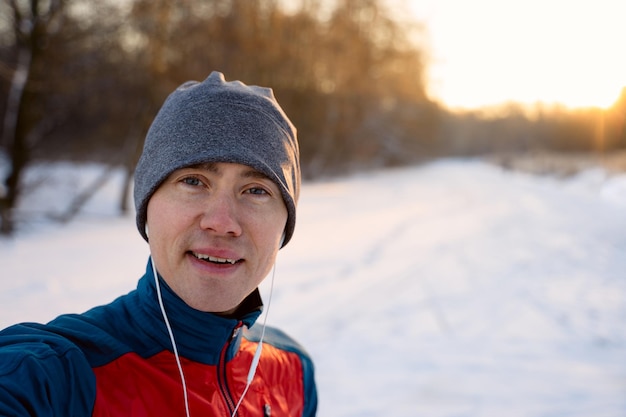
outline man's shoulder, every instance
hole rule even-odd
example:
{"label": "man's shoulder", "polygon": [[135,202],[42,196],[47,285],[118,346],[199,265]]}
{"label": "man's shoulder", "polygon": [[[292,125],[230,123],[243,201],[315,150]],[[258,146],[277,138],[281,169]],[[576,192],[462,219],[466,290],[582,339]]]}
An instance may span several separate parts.
{"label": "man's shoulder", "polygon": [[[49,329],[47,325],[36,323],[22,323],[8,327],[0,332],[0,353],[6,357],[10,354],[17,357],[24,357],[31,356],[42,360],[52,356],[57,356],[61,357],[78,348],[68,338]],[[2,362],[6,365],[6,360]]]}
{"label": "man's shoulder", "polygon": [[109,362],[129,351],[128,343],[122,335],[127,334],[136,335],[138,326],[122,331],[128,327],[132,327],[134,323],[120,308],[112,303],[94,308],[82,314],[67,314],[61,315],[46,324],[34,323],[22,323],[14,325],[0,331],[0,354],[23,349],[25,354],[31,355],[55,355],[62,356],[71,351],[80,351],[87,361],[93,367],[100,366]]}
{"label": "man's shoulder", "polygon": [[249,329],[244,332],[244,337],[251,342],[259,342],[262,336],[263,338],[263,342],[282,350],[299,354],[301,356],[309,358],[310,357],[305,348],[295,339],[281,329],[271,326],[266,326],[264,334],[263,333],[263,325],[258,324]]}
{"label": "man's shoulder", "polygon": [[259,342],[263,336],[263,343],[284,351],[292,353],[298,356],[301,367],[302,375],[304,407],[302,414],[304,416],[315,416],[317,407],[317,392],[314,374],[314,367],[312,358],[301,344],[292,337],[280,329],[271,326],[267,326],[263,335],[263,326],[258,324],[244,332],[244,337],[251,342]]}
{"label": "man's shoulder", "polygon": [[0,332],[0,352],[5,354],[10,351],[21,351],[24,356],[57,356],[62,357],[71,352],[80,351],[87,361],[93,365],[110,360],[110,355],[114,351],[110,335],[95,323],[83,315],[61,315],[48,324],[30,323],[22,323],[7,328]]}

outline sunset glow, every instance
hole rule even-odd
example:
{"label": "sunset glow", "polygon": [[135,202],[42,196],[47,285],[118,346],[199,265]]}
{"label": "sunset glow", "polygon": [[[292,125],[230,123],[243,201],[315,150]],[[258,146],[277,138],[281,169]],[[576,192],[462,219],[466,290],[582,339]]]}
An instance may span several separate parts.
{"label": "sunset glow", "polygon": [[431,96],[450,107],[471,108],[494,105],[507,102],[560,104],[570,107],[607,107],[615,102],[626,83],[626,55],[623,44],[626,39],[626,3],[622,0],[472,0],[390,0],[396,10],[405,10],[426,25],[427,42],[430,46],[429,87]]}

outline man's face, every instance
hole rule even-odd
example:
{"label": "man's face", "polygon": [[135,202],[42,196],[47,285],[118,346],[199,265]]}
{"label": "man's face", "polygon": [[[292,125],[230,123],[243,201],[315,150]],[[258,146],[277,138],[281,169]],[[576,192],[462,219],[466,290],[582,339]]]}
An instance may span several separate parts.
{"label": "man's face", "polygon": [[147,209],[147,221],[151,254],[157,270],[170,287],[190,306],[201,311],[224,313],[232,312],[260,283],[270,271],[280,246],[281,237],[287,221],[287,210],[278,187],[272,180],[248,166],[230,163],[215,163],[181,169],[173,172],[151,197]]}

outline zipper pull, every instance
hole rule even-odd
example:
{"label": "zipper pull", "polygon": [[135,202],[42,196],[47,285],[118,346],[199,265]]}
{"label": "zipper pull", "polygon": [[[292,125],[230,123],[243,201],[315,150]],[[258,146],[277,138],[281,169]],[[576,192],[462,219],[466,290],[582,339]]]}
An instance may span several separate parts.
{"label": "zipper pull", "polygon": [[231,340],[235,339],[239,334],[243,326],[243,322],[241,321],[239,321],[237,325],[234,329],[231,338]]}
{"label": "zipper pull", "polygon": [[263,416],[266,417],[271,417],[271,409],[270,404],[265,404],[264,407],[263,412]]}

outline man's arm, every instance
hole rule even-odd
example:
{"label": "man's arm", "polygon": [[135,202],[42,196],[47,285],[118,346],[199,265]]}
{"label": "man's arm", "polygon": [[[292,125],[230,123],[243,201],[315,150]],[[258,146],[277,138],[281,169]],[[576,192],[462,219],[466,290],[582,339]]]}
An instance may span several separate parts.
{"label": "man's arm", "polygon": [[14,326],[0,332],[0,415],[14,416],[91,416],[95,395],[95,379],[90,366],[81,351],[67,339],[46,331],[44,326],[27,324]]}

